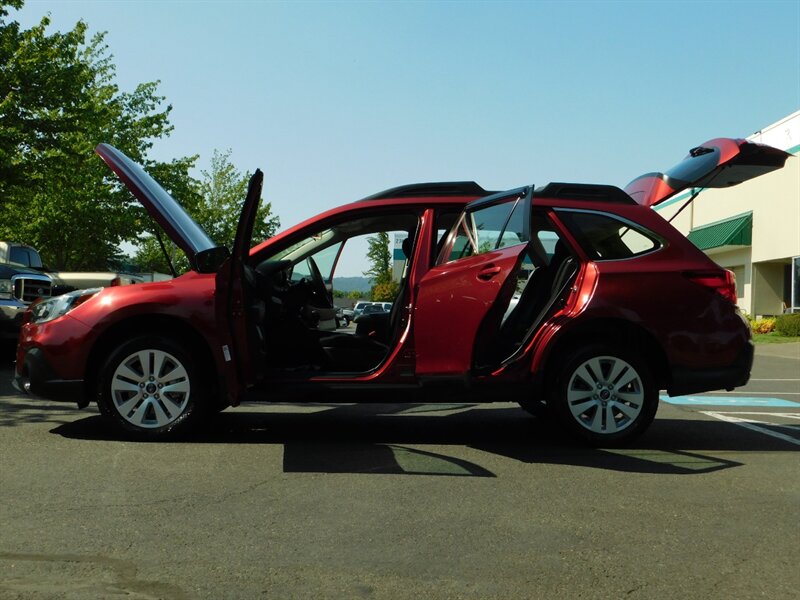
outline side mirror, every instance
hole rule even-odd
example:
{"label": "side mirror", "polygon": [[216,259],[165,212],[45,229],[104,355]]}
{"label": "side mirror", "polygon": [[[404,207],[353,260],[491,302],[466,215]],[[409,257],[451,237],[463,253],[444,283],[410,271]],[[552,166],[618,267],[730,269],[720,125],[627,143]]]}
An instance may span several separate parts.
{"label": "side mirror", "polygon": [[230,252],[227,247],[219,246],[198,252],[194,257],[195,269],[200,273],[213,273],[217,272],[224,262],[229,258]]}

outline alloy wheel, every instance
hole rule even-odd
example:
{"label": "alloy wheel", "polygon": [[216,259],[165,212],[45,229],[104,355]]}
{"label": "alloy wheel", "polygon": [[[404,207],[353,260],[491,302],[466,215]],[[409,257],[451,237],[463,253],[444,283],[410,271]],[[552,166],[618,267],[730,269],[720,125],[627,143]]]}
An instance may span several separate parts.
{"label": "alloy wheel", "polygon": [[183,413],[189,402],[191,391],[189,375],[184,365],[172,355],[160,349],[145,349],[133,353],[119,363],[113,373],[110,386],[113,406],[123,419],[136,427],[150,429],[163,427],[172,423]]}
{"label": "alloy wheel", "polygon": [[586,429],[594,433],[603,435],[614,434],[627,429],[641,414],[645,401],[645,390],[641,376],[632,365],[618,357],[612,356],[597,356],[584,361],[572,372],[567,387],[567,399],[569,410],[576,421]]}

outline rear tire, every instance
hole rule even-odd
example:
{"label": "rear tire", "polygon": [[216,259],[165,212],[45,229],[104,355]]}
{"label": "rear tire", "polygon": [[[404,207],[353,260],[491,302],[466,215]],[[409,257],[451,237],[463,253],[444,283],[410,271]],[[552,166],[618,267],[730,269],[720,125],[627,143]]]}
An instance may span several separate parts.
{"label": "rear tire", "polygon": [[131,339],[112,352],[101,371],[97,400],[100,412],[131,437],[144,440],[160,440],[187,432],[210,409],[209,386],[193,355],[179,343],[159,335],[146,335]]}
{"label": "rear tire", "polygon": [[573,435],[595,446],[614,446],[627,443],[645,431],[653,421],[658,407],[658,390],[647,364],[638,357],[619,348],[608,344],[594,344],[569,354],[557,379],[548,404],[554,415],[565,429]]}

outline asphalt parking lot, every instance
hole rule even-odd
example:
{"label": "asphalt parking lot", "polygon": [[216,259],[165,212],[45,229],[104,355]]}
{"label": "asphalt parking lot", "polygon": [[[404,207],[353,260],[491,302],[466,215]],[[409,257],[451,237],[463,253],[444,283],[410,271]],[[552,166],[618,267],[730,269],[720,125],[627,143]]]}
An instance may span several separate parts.
{"label": "asphalt parking lot", "polygon": [[426,405],[310,405],[244,406],[221,413],[214,429],[181,443],[134,443],[116,440],[95,412],[16,396],[9,383],[11,369],[7,354],[0,372],[0,598],[394,598],[738,598],[798,598],[800,586],[800,476],[800,344],[758,345],[752,382],[733,393],[713,393],[662,402],[654,426],[629,449],[592,449],[571,446],[546,420],[536,420],[510,403]]}

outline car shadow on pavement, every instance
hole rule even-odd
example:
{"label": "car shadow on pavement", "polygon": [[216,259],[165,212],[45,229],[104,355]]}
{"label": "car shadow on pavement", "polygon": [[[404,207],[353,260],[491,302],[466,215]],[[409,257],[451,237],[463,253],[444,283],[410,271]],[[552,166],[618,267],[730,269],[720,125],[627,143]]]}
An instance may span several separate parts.
{"label": "car shadow on pavement", "polygon": [[[355,473],[495,477],[494,473],[476,462],[476,450],[531,464],[556,464],[637,473],[666,474],[702,474],[743,465],[723,456],[729,452],[797,451],[797,446],[719,421],[693,418],[679,419],[657,419],[647,433],[626,447],[597,449],[583,446],[569,439],[548,419],[530,417],[519,408],[496,405],[338,405],[299,405],[281,405],[279,412],[248,405],[219,414],[209,427],[170,443],[255,444],[281,444],[284,448],[284,472]],[[71,439],[112,441],[122,439],[101,417],[93,416],[56,426],[51,432]],[[418,445],[436,447],[420,449]]]}

